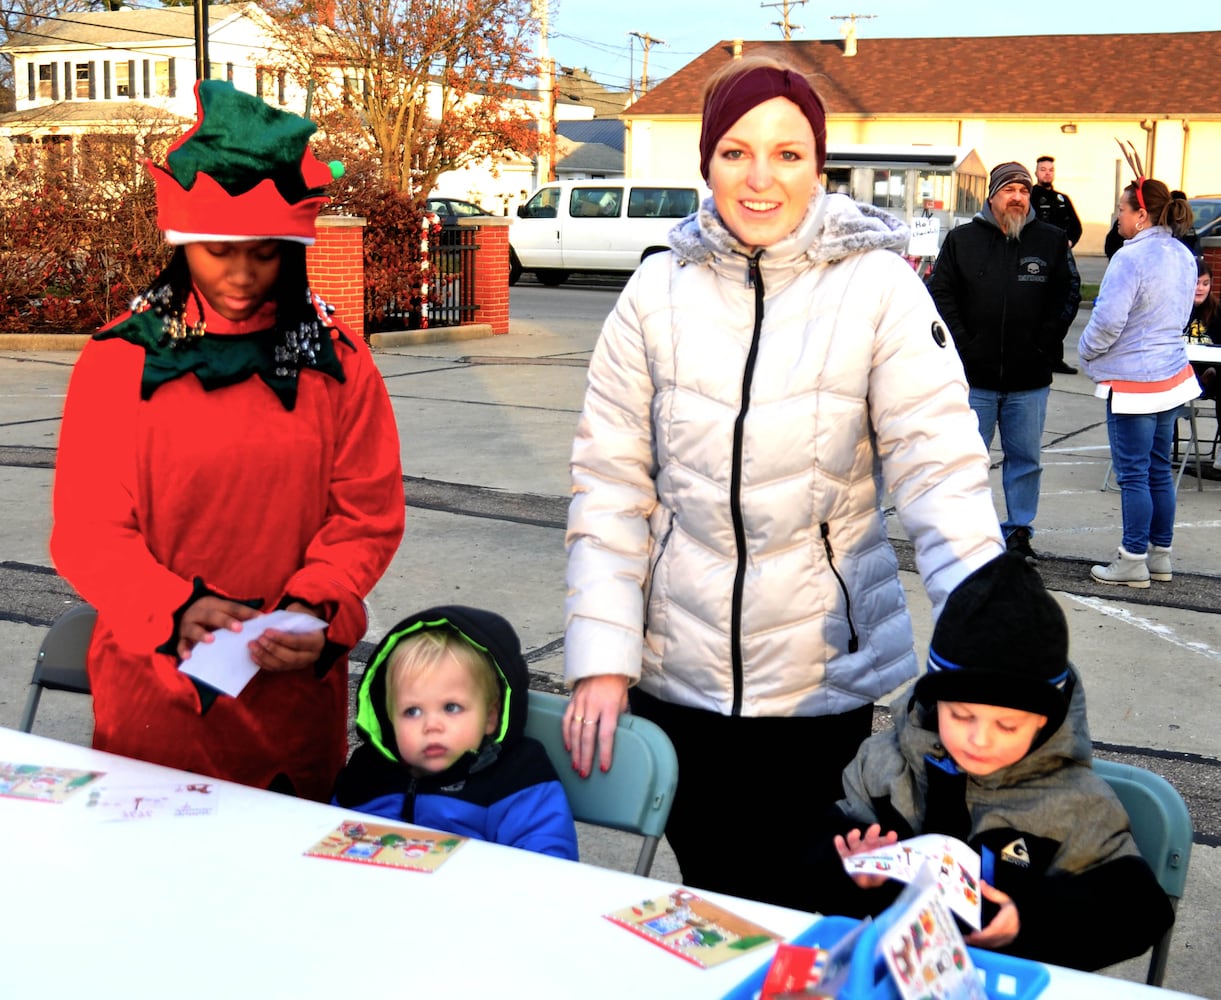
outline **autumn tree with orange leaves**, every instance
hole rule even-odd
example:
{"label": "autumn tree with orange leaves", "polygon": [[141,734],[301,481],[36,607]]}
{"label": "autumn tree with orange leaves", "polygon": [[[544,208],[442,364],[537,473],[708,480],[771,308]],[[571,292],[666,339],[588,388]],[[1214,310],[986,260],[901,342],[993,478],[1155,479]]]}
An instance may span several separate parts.
{"label": "autumn tree with orange leaves", "polygon": [[331,136],[363,136],[380,164],[381,180],[388,190],[416,199],[428,196],[440,174],[469,163],[511,154],[535,155],[539,137],[532,117],[518,99],[518,84],[534,75],[537,67],[533,52],[536,29],[529,0],[281,0],[276,19],[288,35],[288,50],[308,55],[304,75],[317,82],[312,115]]}

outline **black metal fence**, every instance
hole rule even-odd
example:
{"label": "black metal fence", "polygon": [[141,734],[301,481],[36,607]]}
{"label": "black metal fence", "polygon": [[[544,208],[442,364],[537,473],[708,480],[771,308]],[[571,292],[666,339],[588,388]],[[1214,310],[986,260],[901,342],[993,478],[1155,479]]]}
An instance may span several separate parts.
{"label": "black metal fence", "polygon": [[442,226],[439,237],[430,241],[429,258],[430,289],[428,299],[427,323],[421,309],[418,294],[405,303],[394,300],[388,303],[383,318],[375,323],[366,319],[366,329],[370,331],[409,330],[459,325],[473,320],[479,309],[475,299],[476,252],[478,248],[479,228]]}
{"label": "black metal fence", "polygon": [[480,230],[473,227],[443,226],[439,238],[430,244],[430,263],[433,279],[433,292],[430,296],[428,327],[457,326],[473,320],[478,309],[475,298],[476,254]]}

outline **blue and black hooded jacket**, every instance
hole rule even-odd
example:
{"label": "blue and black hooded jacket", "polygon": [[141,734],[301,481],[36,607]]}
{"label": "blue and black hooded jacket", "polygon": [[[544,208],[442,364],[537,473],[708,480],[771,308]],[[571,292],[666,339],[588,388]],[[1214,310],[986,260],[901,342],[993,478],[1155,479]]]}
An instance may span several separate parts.
{"label": "blue and black hooded jacket", "polygon": [[[410,822],[473,838],[574,860],[578,859],[575,826],[563,789],[542,745],[524,735],[528,706],[528,671],[515,630],[505,619],[489,611],[457,606],[441,606],[423,611],[399,622],[377,646],[359,686],[356,723],[362,742],[338,777],[334,804],[390,819]],[[478,751],[467,753],[442,773],[417,778],[400,758],[386,704],[386,663],[399,641],[424,629],[449,629],[490,657],[496,668],[501,691],[501,721],[498,730],[485,738]]]}

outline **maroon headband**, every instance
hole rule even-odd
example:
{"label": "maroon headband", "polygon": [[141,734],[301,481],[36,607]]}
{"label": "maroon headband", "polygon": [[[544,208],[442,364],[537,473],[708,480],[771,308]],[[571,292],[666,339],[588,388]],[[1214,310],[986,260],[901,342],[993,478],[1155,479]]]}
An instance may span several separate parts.
{"label": "maroon headband", "polygon": [[821,101],[806,79],[798,72],[760,66],[743,74],[710,95],[704,107],[700,143],[700,165],[702,177],[708,180],[711,157],[719,140],[742,116],[755,107],[773,98],[783,97],[795,104],[809,121],[814,134],[816,146],[817,170],[821,173],[826,157],[826,133],[825,110]]}

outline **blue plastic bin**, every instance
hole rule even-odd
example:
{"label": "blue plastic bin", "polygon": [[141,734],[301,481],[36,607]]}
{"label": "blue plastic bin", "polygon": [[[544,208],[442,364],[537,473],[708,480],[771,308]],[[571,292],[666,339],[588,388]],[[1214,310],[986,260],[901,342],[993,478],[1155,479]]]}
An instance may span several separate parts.
{"label": "blue plastic bin", "polygon": [[[975,966],[984,973],[986,993],[991,1000],[1032,1000],[1043,991],[1050,979],[1047,969],[1039,963],[969,946],[968,951]],[[857,943],[849,980],[839,995],[840,1000],[898,1000],[899,993],[882,958],[868,960],[876,948],[877,930],[871,927],[866,929]],[[830,916],[821,919],[790,942],[795,945],[829,947],[855,927],[859,921],[844,917]],[[724,1000],[755,1000],[762,988],[768,969],[765,965],[727,994]]]}

